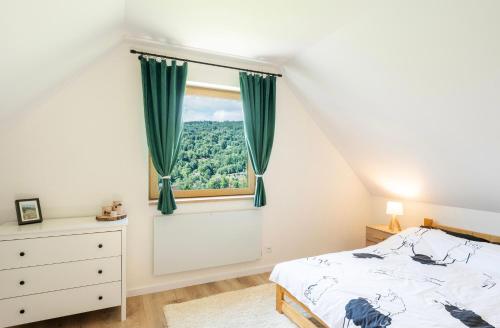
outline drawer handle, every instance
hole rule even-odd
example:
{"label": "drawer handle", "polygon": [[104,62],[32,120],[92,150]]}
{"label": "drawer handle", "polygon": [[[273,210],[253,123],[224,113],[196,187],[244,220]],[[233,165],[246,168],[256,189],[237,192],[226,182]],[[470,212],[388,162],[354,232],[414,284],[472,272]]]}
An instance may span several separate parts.
{"label": "drawer handle", "polygon": [[23,281],[22,279],[19,283],[20,285],[24,285],[25,283],[24,279]]}
{"label": "drawer handle", "polygon": [[102,270],[98,270],[98,274],[102,274],[104,272]]}
{"label": "drawer handle", "polygon": [[103,296],[99,296],[98,299],[101,300],[103,299]]}
{"label": "drawer handle", "polygon": [[24,308],[23,310],[22,308],[19,312],[20,314],[24,314],[25,312]]}
{"label": "drawer handle", "polygon": [[99,245],[98,243],[98,248],[103,248],[103,244],[101,242]]}
{"label": "drawer handle", "polygon": [[22,257],[25,256],[25,252],[22,251],[18,254]]}

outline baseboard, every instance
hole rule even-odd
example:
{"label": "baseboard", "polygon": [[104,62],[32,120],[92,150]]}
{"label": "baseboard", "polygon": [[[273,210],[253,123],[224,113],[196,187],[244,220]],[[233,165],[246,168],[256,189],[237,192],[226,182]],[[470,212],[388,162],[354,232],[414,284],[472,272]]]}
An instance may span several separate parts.
{"label": "baseboard", "polygon": [[270,264],[262,266],[242,270],[218,273],[208,275],[198,278],[187,279],[164,283],[157,284],[143,287],[129,289],[127,292],[127,297],[137,296],[165,291],[180,288],[201,284],[240,277],[267,272],[271,271],[275,264]]}

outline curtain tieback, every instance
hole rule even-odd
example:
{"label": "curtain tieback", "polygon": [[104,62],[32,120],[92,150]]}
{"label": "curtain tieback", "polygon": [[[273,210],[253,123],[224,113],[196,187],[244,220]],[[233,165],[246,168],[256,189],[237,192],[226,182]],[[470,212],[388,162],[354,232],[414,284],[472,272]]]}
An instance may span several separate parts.
{"label": "curtain tieback", "polygon": [[162,176],[161,179],[163,180],[167,180],[171,179],[171,176],[169,175],[167,176]]}
{"label": "curtain tieback", "polygon": [[263,174],[256,174],[254,175],[258,178],[259,177],[263,177]]}

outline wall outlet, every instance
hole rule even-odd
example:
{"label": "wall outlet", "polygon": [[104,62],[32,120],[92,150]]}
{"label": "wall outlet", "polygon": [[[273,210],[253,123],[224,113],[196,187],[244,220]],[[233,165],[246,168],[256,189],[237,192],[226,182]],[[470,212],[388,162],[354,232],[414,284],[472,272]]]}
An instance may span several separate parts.
{"label": "wall outlet", "polygon": [[264,249],[266,254],[267,252],[268,254],[272,253],[272,247],[270,246],[268,246]]}

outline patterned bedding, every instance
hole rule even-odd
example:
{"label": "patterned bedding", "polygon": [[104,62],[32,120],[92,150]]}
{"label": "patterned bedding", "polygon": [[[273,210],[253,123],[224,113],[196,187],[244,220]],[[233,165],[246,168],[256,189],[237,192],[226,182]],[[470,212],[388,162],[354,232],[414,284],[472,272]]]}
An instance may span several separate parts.
{"label": "patterned bedding", "polygon": [[295,260],[278,264],[274,269],[270,279],[284,287],[315,314],[332,328],[362,327],[367,328],[390,327],[418,328],[427,327],[452,328],[463,327],[479,327],[483,328],[500,327],[500,245],[471,241],[448,235],[441,231],[422,228],[410,228],[376,245],[353,251],[335,253]]}

